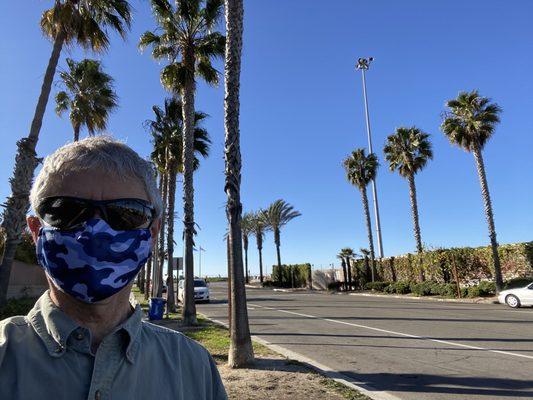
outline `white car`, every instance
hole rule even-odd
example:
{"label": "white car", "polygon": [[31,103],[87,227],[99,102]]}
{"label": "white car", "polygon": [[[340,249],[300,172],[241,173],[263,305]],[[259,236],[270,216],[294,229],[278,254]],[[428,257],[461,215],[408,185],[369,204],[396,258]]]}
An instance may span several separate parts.
{"label": "white car", "polygon": [[516,308],[523,306],[533,306],[533,282],[524,287],[501,291],[498,297],[499,303],[503,304],[507,304],[509,307]]}
{"label": "white car", "polygon": [[[210,302],[210,293],[209,288],[207,284],[204,279],[194,278],[194,284],[195,302]],[[178,284],[178,301],[182,303],[184,302],[184,286],[185,280],[180,280]]]}

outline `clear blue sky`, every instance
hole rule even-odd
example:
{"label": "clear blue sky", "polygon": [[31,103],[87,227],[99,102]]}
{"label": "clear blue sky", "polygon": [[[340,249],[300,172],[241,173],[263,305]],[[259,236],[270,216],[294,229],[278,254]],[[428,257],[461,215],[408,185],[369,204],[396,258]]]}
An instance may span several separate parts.
{"label": "clear blue sky", "polygon": [[[324,2],[304,0],[278,1],[245,0],[245,30],[242,81],[241,125],[243,165],[242,196],[245,210],[261,208],[278,198],[286,199],[304,214],[282,232],[282,258],[285,263],[311,262],[317,267],[332,264],[340,247],[367,247],[359,193],[346,182],[340,162],[353,148],[366,146],[365,129],[360,75],[353,68],[359,56],[372,56],[376,59],[367,76],[375,147],[382,162],[378,178],[385,255],[401,254],[415,250],[406,181],[386,169],[381,150],[385,139],[397,126],[414,124],[430,133],[434,146],[435,159],[417,177],[422,239],[429,246],[477,246],[489,243],[473,156],[451,145],[438,129],[444,102],[463,90],[479,89],[482,94],[490,97],[504,109],[502,121],[484,153],[494,208],[499,243],[532,240],[533,214],[532,108],[533,78],[533,3],[527,0],[510,2],[498,1],[369,1],[339,0]],[[9,194],[8,180],[12,173],[16,140],[27,134],[52,45],[39,32],[39,16],[53,1],[30,0],[1,2],[0,125],[0,201]],[[141,125],[151,114],[151,105],[162,103],[166,94],[159,85],[159,65],[135,48],[141,33],[154,27],[148,1],[131,0],[136,11],[132,30],[125,42],[114,37],[110,51],[101,57],[107,71],[115,77],[121,107],[110,119],[109,133],[127,142],[144,157],[150,153],[149,135]],[[203,273],[225,275],[225,223],[223,182],[223,87],[214,89],[198,85],[197,108],[211,115],[206,124],[213,141],[211,156],[195,175],[196,195],[196,219],[201,228],[197,241],[204,248]],[[72,139],[68,118],[58,118],[49,102],[37,151],[42,157]],[[270,234],[265,241],[264,258],[268,271],[275,262],[275,248]],[[75,49],[63,52],[60,67],[65,68],[64,57],[96,57]],[[251,273],[257,273],[257,253],[252,242],[250,258]],[[178,226],[176,255],[181,255],[181,233]]]}

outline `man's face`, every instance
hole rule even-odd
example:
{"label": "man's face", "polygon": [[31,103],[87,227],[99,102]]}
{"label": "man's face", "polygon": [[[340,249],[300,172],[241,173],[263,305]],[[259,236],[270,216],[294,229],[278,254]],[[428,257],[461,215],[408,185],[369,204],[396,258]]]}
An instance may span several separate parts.
{"label": "man's face", "polygon": [[[93,200],[109,200],[123,198],[137,198],[149,201],[147,194],[141,182],[137,179],[121,179],[115,176],[112,171],[107,172],[97,171],[82,171],[65,175],[61,181],[54,185],[53,191],[49,192],[47,196],[69,196]],[[41,221],[36,216],[30,216],[27,220],[30,231],[35,242],[37,242],[38,233],[41,226]],[[151,225],[152,245],[154,245],[161,221],[157,220]]]}

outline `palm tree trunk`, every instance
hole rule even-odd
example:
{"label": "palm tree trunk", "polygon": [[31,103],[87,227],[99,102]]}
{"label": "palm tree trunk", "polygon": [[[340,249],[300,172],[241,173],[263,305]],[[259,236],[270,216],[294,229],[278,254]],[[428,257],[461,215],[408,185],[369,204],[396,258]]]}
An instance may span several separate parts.
{"label": "palm tree trunk", "polygon": [[274,240],[276,248],[277,258],[278,267],[279,267],[281,271],[281,265],[280,246],[280,233],[279,228],[276,228],[274,231]]}
{"label": "palm tree trunk", "polygon": [[262,242],[258,237],[257,242],[257,246],[259,254],[259,261],[260,277],[260,281],[262,284],[264,280],[263,271],[262,252]]}
{"label": "palm tree trunk", "polygon": [[187,73],[186,82],[182,91],[183,111],[183,179],[184,231],[184,267],[185,271],[184,297],[184,301],[182,313],[183,324],[187,326],[197,324],[195,303],[194,296],[194,260],[193,253],[195,229],[194,216],[194,187],[193,183],[194,163],[194,139],[195,109],[195,82],[194,78],[195,66],[195,58],[191,48],[186,48],[183,55],[183,60]]}
{"label": "palm tree trunk", "polygon": [[341,263],[343,274],[343,282],[344,290],[347,291],[347,273],[345,259],[343,258],[341,258]]}
{"label": "palm tree trunk", "polygon": [[79,141],[80,129],[81,128],[80,124],[76,124],[75,126],[74,124],[74,140],[75,142]]}
{"label": "palm tree trunk", "polygon": [[484,205],[485,214],[488,226],[493,258],[496,290],[498,294],[503,288],[503,280],[501,270],[495,226],[491,200],[487,181],[483,157],[479,146],[475,145],[474,149],[472,150],[476,163],[480,183]]}
{"label": "palm tree trunk", "polygon": [[225,162],[226,169],[225,182],[225,191],[227,195],[227,203],[226,210],[229,226],[229,243],[231,271],[230,282],[231,280],[232,326],[230,332],[230,347],[228,357],[228,365],[233,368],[244,366],[253,362],[254,356],[251,340],[248,320],[246,294],[244,283],[244,277],[242,253],[242,233],[241,229],[242,207],[240,197],[241,171],[240,136],[239,127],[239,110],[240,106],[239,97],[243,24],[243,0],[225,0],[226,27],[227,37],[225,57]]}
{"label": "palm tree trunk", "polygon": [[168,173],[160,173],[160,183],[159,183],[162,200],[163,208],[161,218],[161,225],[159,235],[159,255],[157,268],[157,272],[155,275],[156,279],[154,291],[156,297],[162,297],[163,281],[163,272],[165,256],[165,236],[166,220],[168,213]]}
{"label": "palm tree trunk", "polygon": [[144,296],[145,300],[149,300],[150,294],[151,283],[154,284],[151,281],[153,262],[153,257],[150,257],[145,267],[146,271],[144,286]]}
{"label": "palm tree trunk", "polygon": [[417,201],[416,188],[414,174],[408,175],[409,191],[411,208],[413,223],[413,229],[416,243],[416,247],[418,255],[418,261],[419,277],[420,281],[425,281],[425,276],[422,264],[422,257],[423,249],[421,237],[421,232],[419,222],[419,218]]}
{"label": "palm tree trunk", "polygon": [[347,256],[346,261],[347,269],[348,285],[348,289],[351,290],[352,290],[352,280],[351,267],[350,260]]}
{"label": "palm tree trunk", "polygon": [[44,78],[28,137],[21,139],[16,143],[18,147],[13,175],[10,180],[11,188],[11,194],[6,201],[2,225],[6,235],[4,253],[0,266],[0,305],[5,304],[13,260],[16,248],[21,239],[21,234],[24,228],[26,214],[29,208],[29,198],[34,172],[39,162],[35,151],[54,76],[65,38],[65,34],[60,31],[55,40]]}
{"label": "palm tree trunk", "polygon": [[361,189],[361,193],[364,211],[366,224],[367,228],[367,234],[369,243],[369,247],[371,260],[371,279],[373,283],[375,280],[376,269],[375,262],[375,257],[373,239],[371,223],[366,187]]}
{"label": "palm tree trunk", "polygon": [[248,258],[248,237],[244,235],[243,236],[244,247],[245,265],[245,278],[246,284],[249,284],[249,277]]}
{"label": "palm tree trunk", "polygon": [[176,307],[173,272],[174,271],[173,264],[174,242],[174,215],[175,205],[176,183],[176,169],[177,160],[171,160],[169,167],[168,180],[168,203],[167,226],[167,307],[170,312],[175,312]]}

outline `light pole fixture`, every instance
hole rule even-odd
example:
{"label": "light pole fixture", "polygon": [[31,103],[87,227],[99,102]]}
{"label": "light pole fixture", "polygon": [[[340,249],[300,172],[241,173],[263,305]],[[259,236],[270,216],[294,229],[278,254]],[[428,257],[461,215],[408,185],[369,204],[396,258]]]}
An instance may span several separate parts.
{"label": "light pole fixture", "polygon": [[[356,69],[362,71],[362,81],[365,110],[365,114],[367,130],[368,144],[368,149],[369,153],[373,153],[371,133],[368,104],[365,73],[369,68],[370,63],[375,59],[372,56],[367,58],[359,58],[356,65]],[[376,180],[375,176],[371,183],[372,189],[374,209],[377,237],[377,245],[379,253],[379,258],[382,259],[384,255],[383,250],[381,227],[379,213],[378,197],[377,194]]]}

